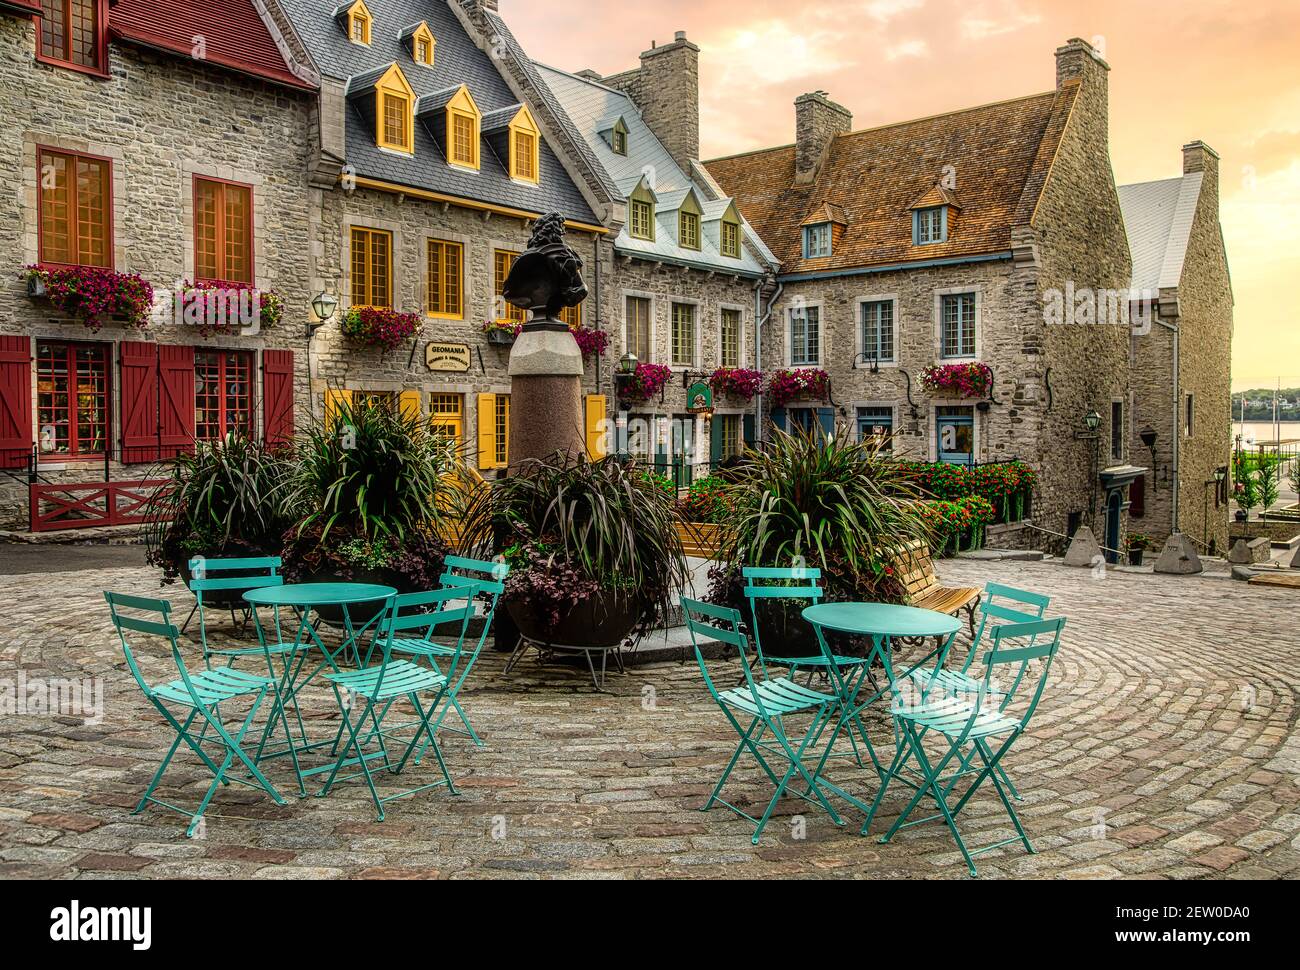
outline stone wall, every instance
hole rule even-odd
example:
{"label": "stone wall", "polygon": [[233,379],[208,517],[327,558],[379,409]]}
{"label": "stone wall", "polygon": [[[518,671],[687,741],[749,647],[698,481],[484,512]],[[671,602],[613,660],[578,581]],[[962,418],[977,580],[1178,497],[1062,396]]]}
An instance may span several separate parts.
{"label": "stone wall", "polygon": [[687,40],[685,31],[677,31],[672,43],[654,46],[640,55],[640,66],[636,69],[603,78],[602,83],[626,93],[636,103],[644,119],[683,171],[690,171],[690,161],[699,158],[699,81],[698,66],[699,48]]}
{"label": "stone wall", "polygon": [[[0,286],[0,334],[26,334],[38,339],[94,341],[115,345],[124,340],[242,349],[278,348],[294,350],[299,403],[307,396],[305,333],[309,310],[307,251],[303,243],[308,207],[306,174],[311,97],[237,75],[126,45],[110,46],[111,77],[106,80],[34,62],[36,42],[33,22],[0,16],[0,91],[4,91],[5,136],[0,137],[0,162],[21,178],[21,188],[0,200],[0,248],[7,274]],[[158,290],[173,288],[177,281],[193,274],[192,181],[195,174],[216,176],[253,185],[256,283],[279,293],[287,303],[280,328],[255,335],[204,338],[187,326],[153,324],[144,334],[109,325],[94,335],[79,323],[60,317],[47,303],[30,298],[18,276],[22,266],[37,262],[38,145],[97,154],[112,160],[114,257],[118,271],[141,273]],[[0,474],[0,528],[25,528],[28,515],[27,482]],[[103,481],[104,461],[98,460],[41,463],[40,474],[45,483]],[[120,405],[114,360],[110,410],[110,439],[115,450],[120,445]],[[112,462],[108,472],[115,481],[143,478],[149,467]],[[257,426],[261,427],[259,383]]]}

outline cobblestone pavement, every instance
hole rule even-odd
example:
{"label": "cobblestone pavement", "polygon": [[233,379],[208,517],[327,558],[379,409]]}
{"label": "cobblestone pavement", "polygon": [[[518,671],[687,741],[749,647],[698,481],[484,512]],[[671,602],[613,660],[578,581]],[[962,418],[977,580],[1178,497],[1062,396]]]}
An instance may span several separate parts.
{"label": "cobblestone pavement", "polygon": [[[691,665],[661,664],[610,677],[611,695],[592,694],[585,671],[524,663],[508,678],[500,654],[486,654],[462,700],[488,741],[481,750],[454,736],[444,746],[461,795],[436,790],[390,804],[387,822],[377,825],[361,781],[279,807],[260,793],[234,786],[217,793],[201,839],[185,840],[181,817],[153,809],[130,814],[170,736],[129,677],[98,593],[103,588],[153,595],[157,580],[143,568],[1,577],[0,680],[14,678],[103,678],[103,722],[23,711],[0,719],[0,875],[11,877],[401,878],[734,876],[967,878],[947,831],[932,824],[906,830],[888,846],[856,835],[862,816],[848,811],[844,830],[798,801],[784,805],[756,848],[746,823],[723,810],[697,811],[735,742]],[[982,877],[1295,877],[1300,874],[1300,736],[1296,733],[1298,644],[1295,621],[1300,595],[1222,580],[1112,574],[1107,578],[1050,564],[959,561],[942,565],[946,581],[979,584],[990,579],[1048,593],[1071,622],[1039,716],[1007,762],[1025,797],[1022,816],[1039,852],[1031,857],[1013,846],[981,857]],[[973,800],[962,818],[972,845],[1003,839],[1010,829],[991,791]],[[173,770],[163,796],[193,805],[207,784],[192,758]],[[755,769],[737,773],[732,799],[762,805],[768,792]],[[328,731],[333,696],[317,682],[307,712],[316,731]],[[869,798],[875,791],[874,775],[839,768],[834,779]],[[168,677],[169,657],[154,645],[144,655],[146,678]],[[904,805],[891,791],[876,825],[878,835]],[[278,762],[271,777],[288,794],[290,773]],[[878,715],[870,727],[883,743],[890,728]],[[414,775],[433,781],[427,761]]]}

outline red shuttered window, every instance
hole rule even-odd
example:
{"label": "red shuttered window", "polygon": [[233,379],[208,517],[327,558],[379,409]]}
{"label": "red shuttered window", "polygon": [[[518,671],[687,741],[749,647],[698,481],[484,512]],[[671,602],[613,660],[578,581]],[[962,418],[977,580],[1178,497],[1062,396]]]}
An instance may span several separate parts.
{"label": "red shuttered window", "polygon": [[251,352],[237,351],[196,351],[195,357],[195,438],[200,441],[217,441],[233,431],[251,437],[253,433],[253,358]]}
{"label": "red shuttered window", "polygon": [[0,336],[0,468],[10,469],[24,467],[31,456],[32,438],[31,339],[23,336]]}
{"label": "red shuttered window", "polygon": [[253,220],[251,187],[235,183],[196,177],[194,183],[195,239],[195,274],[198,280],[214,282],[234,282],[253,285]]}
{"label": "red shuttered window", "polygon": [[41,0],[39,54],[41,59],[98,72],[104,71],[104,25],[105,12],[103,0]]}
{"label": "red shuttered window", "polygon": [[48,264],[93,266],[107,268],[112,267],[111,168],[110,160],[69,152],[41,149],[38,153],[38,174],[40,186],[39,225],[40,262]]}
{"label": "red shuttered window", "polygon": [[37,344],[37,433],[41,455],[76,457],[104,455],[108,439],[109,367],[107,346],[100,344],[43,341]]}
{"label": "red shuttered window", "polygon": [[263,423],[265,444],[272,447],[281,447],[291,443],[294,432],[294,402],[293,395],[294,357],[292,350],[265,350],[263,354]]}

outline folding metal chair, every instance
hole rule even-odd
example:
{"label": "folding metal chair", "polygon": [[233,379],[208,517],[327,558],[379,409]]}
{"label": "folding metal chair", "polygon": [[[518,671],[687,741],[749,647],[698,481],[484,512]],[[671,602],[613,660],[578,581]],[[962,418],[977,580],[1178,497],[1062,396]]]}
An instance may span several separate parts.
{"label": "folding metal chair", "polygon": [[[178,642],[179,632],[170,620],[170,602],[114,593],[104,592],[130,670],[143,694],[176,732],[176,737],[132,814],[139,814],[149,802],[190,818],[185,836],[192,837],[217,789],[231,781],[263,789],[280,806],[286,803],[241,745],[265,696],[274,690],[273,680],[224,667],[191,675],[182,658]],[[185,742],[214,777],[198,808],[191,812],[162,800],[152,795],[181,744]],[[127,631],[167,639],[180,679],[152,686],[144,680],[127,635]],[[233,737],[224,725],[219,705],[251,697],[249,710]],[[256,783],[227,775],[234,761],[239,761]],[[224,754],[219,765],[203,748],[204,744],[215,746]],[[203,734],[197,737],[190,730],[197,718],[204,724]],[[168,705],[185,712],[182,723]],[[122,615],[121,610],[127,610],[139,615]],[[205,737],[209,727],[215,736]]]}
{"label": "folding metal chair", "polygon": [[[379,664],[359,669],[324,674],[333,685],[342,720],[336,745],[337,760],[318,796],[326,796],[336,782],[363,776],[375,805],[378,822],[385,819],[384,804],[444,785],[457,795],[430,722],[448,688],[447,678],[438,672],[403,659],[393,659],[393,642],[409,631],[430,628],[430,607],[438,607],[435,615],[441,623],[461,622],[463,632],[473,614],[472,602],[454,609],[445,608],[448,601],[466,599],[466,589],[454,587],[442,590],[391,597],[375,643],[382,654]],[[423,739],[432,749],[442,774],[442,780],[380,797],[369,762],[382,758],[384,770],[399,776]],[[396,733],[413,725],[407,724],[384,727],[384,721],[396,700],[404,698],[410,702],[417,717],[414,737],[401,739]],[[405,751],[395,764],[386,746],[389,739],[405,744]],[[361,770],[340,778],[340,769],[358,764]],[[420,694],[434,694],[427,708],[420,702]],[[366,751],[372,741],[378,741],[378,750]]]}
{"label": "folding metal chair", "polygon": [[[818,653],[804,657],[778,657],[763,653],[760,635],[759,603],[777,600],[810,601],[811,605],[819,604],[824,594],[820,584],[821,570],[813,567],[743,567],[744,593],[750,607],[751,629],[756,649],[763,654],[766,663],[788,668],[793,678],[801,668],[809,671],[809,685],[814,672],[820,672],[831,683],[840,699],[841,720],[848,719],[852,724],[841,724],[835,733],[836,738],[841,732],[847,736],[852,747],[852,755],[859,767],[866,767],[858,748],[858,737],[862,740],[877,771],[882,769],[854,704],[856,697],[865,681],[875,682],[870,673],[870,658],[833,654],[820,631],[806,624],[821,648]],[[857,738],[854,734],[853,727],[857,728]]]}
{"label": "folding metal chair", "polygon": [[[707,811],[717,802],[756,825],[751,844],[757,845],[769,818],[796,775],[807,785],[806,793],[791,788],[788,793],[826,810],[836,825],[844,824],[822,791],[822,782],[802,761],[840,707],[835,696],[814,691],[786,677],[770,678],[760,649],[756,651],[758,679],[748,659],[748,640],[739,630],[740,612],[683,598],[681,604],[705,686],[738,735],[740,741],[718,782],[701,811]],[[740,758],[745,751],[752,755],[776,789],[761,818],[755,818],[719,796]],[[697,636],[718,640],[738,648],[746,685],[719,692],[707,669]],[[787,735],[786,720],[800,714],[811,714],[811,721],[801,740],[796,743]],[[785,770],[779,775],[764,755],[764,751]],[[770,733],[774,741],[764,741],[758,732]]]}
{"label": "folding metal chair", "polygon": [[[195,557],[188,562],[191,575],[189,589],[195,594],[196,602],[180,631],[184,633],[197,612],[203,627],[205,662],[208,652],[206,637],[204,593],[223,591],[241,593],[251,589],[283,584],[283,579],[278,573],[283,561],[278,557],[268,557],[233,559],[212,559],[204,557]],[[239,608],[244,615],[245,625],[251,611],[242,604]],[[236,606],[232,604],[229,608],[233,624],[235,620]],[[233,572],[243,573],[243,576],[223,576],[219,574]]]}
{"label": "folding metal chair", "polygon": [[[902,773],[911,770],[907,762],[915,760],[921,781],[907,806],[880,841],[885,844],[902,828],[942,818],[952,833],[973,877],[978,875],[972,856],[1019,841],[1030,854],[1035,851],[999,777],[1001,762],[1015,741],[1025,732],[1042,696],[1066,621],[1060,618],[992,627],[990,648],[983,660],[984,671],[976,692],[924,699],[915,706],[898,697],[891,712],[904,735],[861,831],[867,833],[891,780],[914,784]],[[1018,835],[974,850],[968,849],[957,828],[956,818],[985,780],[990,780]],[[937,803],[938,814],[909,822],[909,817],[923,798],[929,796]],[[942,748],[936,758],[926,753],[923,741],[927,735],[938,735]],[[957,785],[965,777],[970,784],[953,805],[949,801]],[[995,686],[996,676],[1013,671],[1010,685],[1003,689]],[[1031,664],[1041,660],[1041,669],[1035,677],[1029,675]],[[1027,698],[1017,702],[1022,687],[1026,688]],[[998,741],[996,752],[990,745],[991,738]],[[952,775],[943,775],[952,766]]]}

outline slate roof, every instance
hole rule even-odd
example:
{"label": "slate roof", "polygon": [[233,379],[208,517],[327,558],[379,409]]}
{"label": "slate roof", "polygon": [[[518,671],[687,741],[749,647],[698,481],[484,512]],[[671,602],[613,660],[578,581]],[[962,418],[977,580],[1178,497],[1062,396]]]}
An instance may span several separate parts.
{"label": "slate roof", "polygon": [[1177,287],[1180,282],[1203,180],[1203,173],[1193,173],[1172,179],[1121,186],[1117,189],[1133,262],[1132,290],[1151,291]]}
{"label": "slate roof", "polygon": [[[1010,252],[1012,226],[1030,222],[1079,87],[1069,82],[1058,91],[837,136],[814,183],[795,185],[795,146],[790,145],[708,161],[705,166],[781,261],[783,274],[851,269]],[[947,165],[952,167],[960,209],[952,215],[947,243],[913,246],[911,207],[943,184]],[[847,223],[831,257],[803,259],[801,225],[825,204],[841,207]]]}
{"label": "slate roof", "polygon": [[298,89],[314,90],[316,86],[299,78],[290,70],[267,25],[250,0],[119,0],[110,7],[109,22],[111,34],[117,38],[194,59],[194,37],[205,38],[204,60],[222,67]]}
{"label": "slate roof", "polygon": [[[416,94],[421,111],[464,83],[484,115],[519,103],[493,62],[470,38],[447,0],[365,0],[373,18],[370,47],[351,43],[334,18],[333,0],[279,0],[323,76],[343,81],[397,62]],[[539,149],[540,184],[522,183],[509,178],[507,160],[499,158],[486,136],[480,146],[481,169],[475,173],[447,165],[445,154],[424,122],[416,121],[413,157],[377,148],[373,124],[368,124],[354,100],[346,107],[346,159],[359,176],[533,213],[560,212],[566,219],[597,225],[598,219],[544,137]],[[414,63],[400,35],[406,26],[425,20],[436,41],[434,67]]]}
{"label": "slate roof", "polygon": [[[768,270],[745,245],[740,259],[721,255],[717,223],[730,205],[730,199],[713,199],[711,193],[689,179],[642,118],[634,102],[624,93],[594,81],[541,64],[535,65],[543,82],[552,93],[614,187],[618,198],[625,200],[650,172],[648,181],[656,197],[656,229],[654,241],[633,238],[625,225],[614,242],[617,252],[758,278]],[[678,209],[693,190],[702,210],[702,248],[698,252],[678,245]],[[618,155],[601,133],[610,130],[620,117],[628,128],[627,155]],[[750,244],[755,242],[753,227],[743,227]]]}

